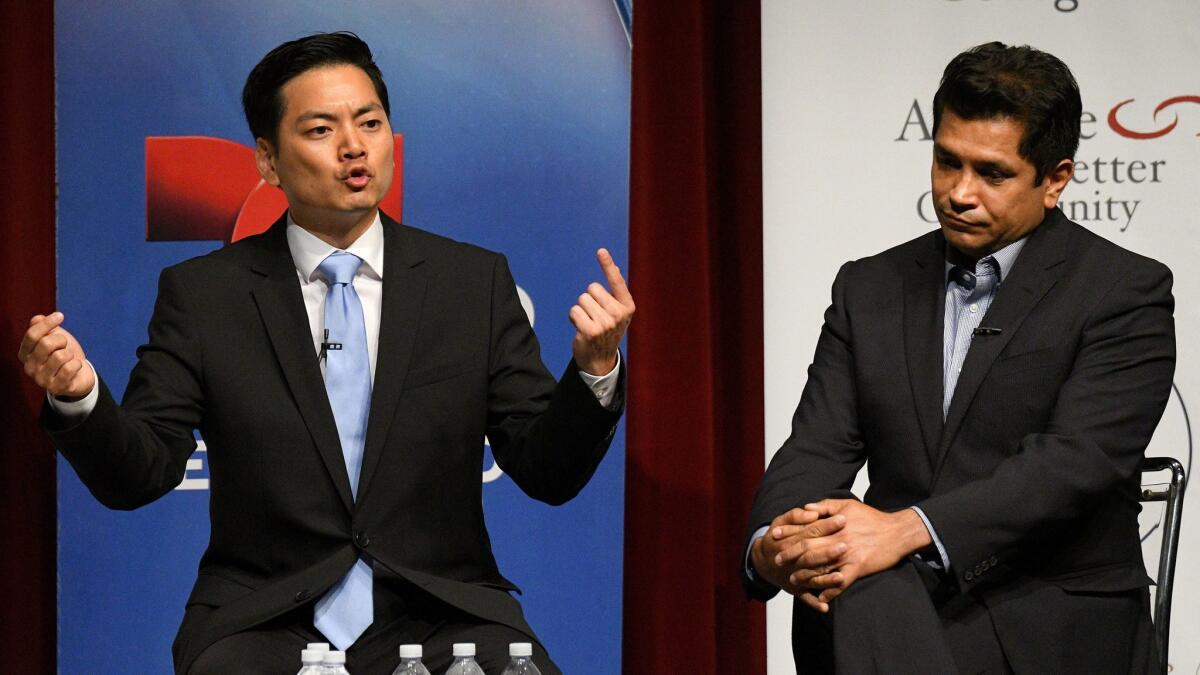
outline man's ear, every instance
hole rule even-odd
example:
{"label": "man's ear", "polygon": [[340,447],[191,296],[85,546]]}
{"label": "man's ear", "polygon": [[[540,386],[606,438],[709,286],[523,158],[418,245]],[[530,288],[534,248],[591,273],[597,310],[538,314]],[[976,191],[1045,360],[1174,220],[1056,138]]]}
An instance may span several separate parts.
{"label": "man's ear", "polygon": [[1074,164],[1073,159],[1063,159],[1049,172],[1043,182],[1044,193],[1043,197],[1044,207],[1049,210],[1057,205],[1063,191],[1073,176]]}
{"label": "man's ear", "polygon": [[255,152],[255,159],[257,168],[264,181],[269,184],[278,187],[280,186],[280,181],[275,166],[276,154],[270,143],[264,138],[260,137],[256,139]]}

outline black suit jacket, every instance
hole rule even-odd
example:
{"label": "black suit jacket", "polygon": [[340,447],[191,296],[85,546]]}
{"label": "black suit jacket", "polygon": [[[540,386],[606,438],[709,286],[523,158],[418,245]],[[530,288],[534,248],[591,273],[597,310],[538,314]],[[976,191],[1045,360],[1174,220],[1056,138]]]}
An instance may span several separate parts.
{"label": "black suit jacket", "polygon": [[[1126,251],[1076,225],[1055,208],[1033,232],[980,324],[1003,332],[974,337],[943,423],[944,240],[938,230],[869,258],[845,264],[837,276],[806,387],[794,416],[792,434],[770,463],[753,505],[749,533],[789,509],[849,488],[865,461],[871,483],[864,502],[887,511],[918,505],[928,517],[951,558],[953,581],[961,592],[978,594],[988,603],[1006,654],[1043,656],[1040,637],[1064,628],[1070,613],[1023,605],[1021,591],[1050,584],[1070,593],[1114,592],[1146,586],[1137,522],[1140,461],[1168,400],[1175,360],[1171,274],[1162,264]],[[750,594],[765,600],[774,590],[750,583]]]}
{"label": "black suit jacket", "polygon": [[149,333],[119,407],[102,382],[99,403],[84,423],[68,429],[48,410],[43,422],[92,494],[110,508],[132,509],[159,498],[181,482],[197,428],[208,446],[211,534],[174,648],[176,668],[183,672],[203,649],[220,638],[273,618],[323,595],[363,553],[375,561],[376,581],[401,578],[470,613],[533,634],[509,591],[517,588],[499,573],[484,524],[481,483],[483,440],[486,433],[498,464],[528,495],[556,505],[570,499],[587,483],[609,445],[619,413],[602,407],[571,365],[558,384],[542,365],[538,347],[503,256],[395,223],[384,215],[385,268],[377,363],[357,503],[352,498],[337,431],[317,359],[282,218],[267,232],[164,270]]}

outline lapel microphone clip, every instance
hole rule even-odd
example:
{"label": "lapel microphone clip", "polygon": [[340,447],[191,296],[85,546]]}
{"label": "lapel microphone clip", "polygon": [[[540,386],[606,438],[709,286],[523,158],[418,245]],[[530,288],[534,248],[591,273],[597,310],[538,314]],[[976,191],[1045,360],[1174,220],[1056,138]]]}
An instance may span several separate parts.
{"label": "lapel microphone clip", "polygon": [[328,351],[342,350],[342,342],[329,342],[329,329],[324,330],[323,340],[320,345],[320,351],[318,357],[318,361],[322,361],[326,359]]}

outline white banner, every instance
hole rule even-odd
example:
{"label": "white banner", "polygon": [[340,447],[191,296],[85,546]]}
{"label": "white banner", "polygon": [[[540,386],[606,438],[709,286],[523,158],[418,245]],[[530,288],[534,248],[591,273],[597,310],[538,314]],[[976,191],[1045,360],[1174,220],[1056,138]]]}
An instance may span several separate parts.
{"label": "white banner", "polygon": [[[763,0],[762,9],[765,376],[766,460],[787,437],[791,415],[804,385],[834,275],[842,262],[874,254],[937,227],[928,200],[933,96],[946,63],[964,49],[991,40],[1036,46],[1061,58],[1073,70],[1082,91],[1084,115],[1075,176],[1061,203],[1067,216],[1120,245],[1163,262],[1174,271],[1178,352],[1175,390],[1147,454],[1176,456],[1190,472],[1193,453],[1186,406],[1200,412],[1200,278],[1189,272],[1200,251],[1200,237],[1189,230],[1200,213],[1200,86],[1195,65],[1200,62],[1200,3],[1177,0],[914,0],[886,3]],[[1200,495],[1193,495],[1185,509],[1172,616],[1170,656],[1176,673],[1200,673],[1200,535]],[[790,639],[790,595],[768,604],[768,670],[772,675],[793,672]],[[1162,504],[1151,504],[1141,514],[1147,564],[1156,575]]]}

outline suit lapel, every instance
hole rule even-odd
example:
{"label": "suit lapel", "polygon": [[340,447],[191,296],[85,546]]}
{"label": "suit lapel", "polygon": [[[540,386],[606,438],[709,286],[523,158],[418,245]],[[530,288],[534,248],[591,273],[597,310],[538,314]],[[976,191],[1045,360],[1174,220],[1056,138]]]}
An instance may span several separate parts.
{"label": "suit lapel", "polygon": [[917,417],[931,466],[934,462],[943,425],[942,414],[943,387],[942,374],[942,358],[945,274],[944,267],[943,240],[939,232],[933,232],[920,250],[904,281],[904,344],[913,397],[917,410]]}
{"label": "suit lapel", "polygon": [[429,266],[423,264],[425,258],[410,230],[381,214],[384,231],[385,260],[381,316],[376,369],[359,488],[360,502],[364,499],[383,451],[385,442],[400,396],[413,351],[427,287]]}
{"label": "suit lapel", "polygon": [[1027,315],[1056,283],[1061,272],[1060,265],[1065,259],[1068,230],[1060,221],[1066,218],[1056,209],[1047,214],[1045,221],[1034,231],[1007,277],[1002,280],[1001,286],[980,325],[1000,329],[1001,334],[973,337],[957,382],[939,445],[936,477],[954,438],[977,391],[997,357],[1018,331]]}
{"label": "suit lapel", "polygon": [[309,322],[300,289],[295,266],[286,240],[286,216],[275,223],[264,236],[263,245],[256,249],[253,266],[254,271],[262,275],[252,293],[281,370],[313,440],[347,510],[352,510],[353,499],[336,426],[313,345]]}

